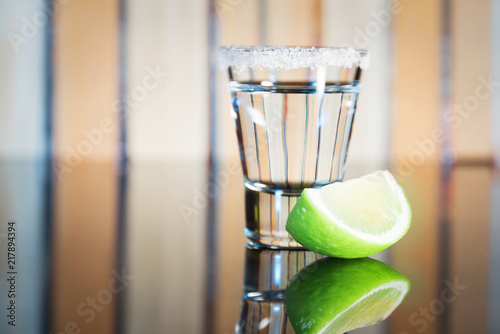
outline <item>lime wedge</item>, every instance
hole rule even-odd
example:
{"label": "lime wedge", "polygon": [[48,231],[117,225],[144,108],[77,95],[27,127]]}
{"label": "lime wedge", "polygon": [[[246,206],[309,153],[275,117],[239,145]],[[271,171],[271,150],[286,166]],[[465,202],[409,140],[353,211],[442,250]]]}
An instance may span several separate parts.
{"label": "lime wedge", "polygon": [[411,209],[402,189],[397,183],[389,171],[378,171],[360,178],[331,184],[318,189],[305,189],[288,217],[286,229],[296,241],[310,250],[325,255],[343,258],[356,258],[368,256],[387,248],[402,238],[410,227],[411,217]]}
{"label": "lime wedge", "polygon": [[378,261],[368,258],[346,260],[348,259],[324,258],[304,268],[295,276],[291,279],[285,291],[285,303],[290,321],[297,334],[314,333],[343,333],[358,328],[378,323],[387,318],[402,301],[411,287],[407,278],[392,268]]}

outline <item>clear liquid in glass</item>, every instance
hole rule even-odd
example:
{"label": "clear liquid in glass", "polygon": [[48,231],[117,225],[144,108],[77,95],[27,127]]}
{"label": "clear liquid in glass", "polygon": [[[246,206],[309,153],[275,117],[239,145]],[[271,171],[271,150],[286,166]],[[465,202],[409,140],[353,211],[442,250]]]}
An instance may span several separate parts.
{"label": "clear liquid in glass", "polygon": [[295,202],[305,188],[317,187],[332,183],[343,179],[359,90],[359,85],[351,83],[347,84],[336,82],[328,83],[320,89],[310,82],[302,83],[293,82],[277,83],[267,86],[265,82],[231,82],[230,87],[231,101],[247,193],[246,198],[247,227],[244,232],[250,239],[271,247],[300,247],[288,234],[285,229],[286,219]]}

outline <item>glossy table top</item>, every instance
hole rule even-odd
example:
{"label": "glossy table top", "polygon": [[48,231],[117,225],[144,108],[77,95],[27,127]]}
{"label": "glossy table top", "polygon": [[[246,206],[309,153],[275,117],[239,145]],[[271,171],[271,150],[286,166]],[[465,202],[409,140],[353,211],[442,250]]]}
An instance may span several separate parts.
{"label": "glossy table top", "polygon": [[[51,172],[51,163],[5,160],[0,162],[0,269],[2,273],[0,299],[2,312],[0,333],[180,333],[241,333],[293,333],[283,297],[287,283],[298,271],[321,257],[305,250],[284,250],[254,249],[247,247],[244,235],[244,189],[238,161],[220,162],[212,174],[212,187],[209,193],[209,169],[206,161],[131,162],[122,170],[112,161],[85,162],[59,178]],[[448,170],[436,165],[423,165],[399,179],[413,208],[412,226],[407,235],[395,245],[372,257],[387,264],[409,279],[412,289],[389,318],[379,324],[351,331],[357,333],[500,333],[500,247],[496,241],[500,238],[500,172],[486,166],[457,166]],[[349,168],[346,178],[356,177],[370,171],[365,165],[363,169]],[[319,308],[329,308],[323,302],[305,298],[304,303]],[[15,229],[15,249],[9,249],[9,226]],[[13,300],[15,305],[14,318],[8,308]],[[9,256],[15,256],[15,266],[10,268]],[[349,319],[359,317],[362,312],[353,312]],[[317,270],[304,271],[313,278]],[[7,323],[15,319],[15,327]]]}

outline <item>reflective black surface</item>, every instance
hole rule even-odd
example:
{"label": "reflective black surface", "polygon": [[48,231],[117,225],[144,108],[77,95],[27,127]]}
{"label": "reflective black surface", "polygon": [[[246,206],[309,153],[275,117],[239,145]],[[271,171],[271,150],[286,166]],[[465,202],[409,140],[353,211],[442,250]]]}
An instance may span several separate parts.
{"label": "reflective black surface", "polygon": [[[112,162],[83,163],[61,180],[48,180],[45,162],[1,161],[0,166],[0,269],[2,273],[0,297],[2,313],[0,333],[234,333],[293,333],[284,299],[287,284],[295,274],[321,257],[308,251],[253,249],[248,247],[243,231],[245,224],[245,202],[242,175],[230,171],[229,163],[222,163],[214,175],[228,175],[228,182],[211,185],[205,161],[168,162],[160,163],[131,162],[122,176]],[[352,331],[358,333],[500,333],[500,249],[497,241],[500,237],[500,173],[489,167],[477,166],[457,166],[448,170],[441,167],[428,165],[417,168],[411,175],[399,180],[406,192],[413,210],[412,227],[406,236],[391,248],[373,256],[409,279],[412,288],[402,302],[386,320],[378,324]],[[16,226],[16,298],[9,298],[8,265],[8,221],[14,221]],[[9,326],[8,309],[11,299],[16,303],[16,327]],[[347,177],[359,176],[354,168],[350,168]]]}

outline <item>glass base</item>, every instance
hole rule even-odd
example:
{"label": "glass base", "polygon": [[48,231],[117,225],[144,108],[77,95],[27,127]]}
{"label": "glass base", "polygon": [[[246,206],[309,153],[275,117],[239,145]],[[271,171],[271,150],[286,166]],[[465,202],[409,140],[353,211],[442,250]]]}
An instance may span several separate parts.
{"label": "glass base", "polygon": [[285,231],[288,236],[277,238],[273,235],[259,234],[251,231],[247,228],[245,228],[244,234],[249,240],[249,245],[254,248],[282,249],[288,249],[292,248],[295,249],[306,249],[297,242]]}
{"label": "glass base", "polygon": [[292,196],[284,195],[278,191],[274,194],[265,192],[261,192],[246,188],[245,192],[246,212],[246,224],[245,233],[246,237],[250,239],[254,247],[279,248],[303,248],[285,229],[287,219],[290,212],[299,198],[300,194]]}

